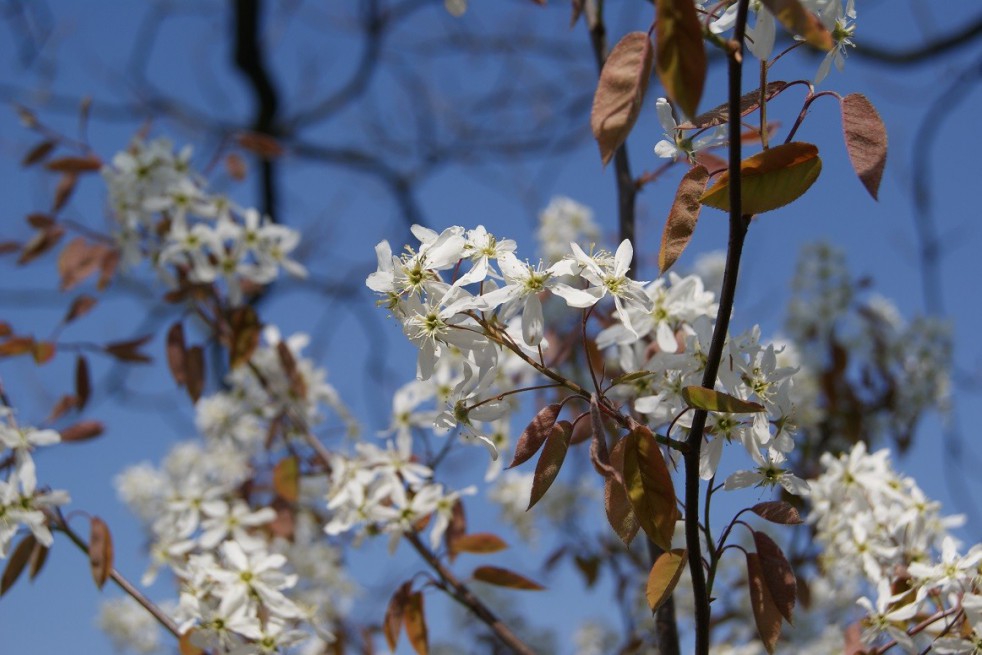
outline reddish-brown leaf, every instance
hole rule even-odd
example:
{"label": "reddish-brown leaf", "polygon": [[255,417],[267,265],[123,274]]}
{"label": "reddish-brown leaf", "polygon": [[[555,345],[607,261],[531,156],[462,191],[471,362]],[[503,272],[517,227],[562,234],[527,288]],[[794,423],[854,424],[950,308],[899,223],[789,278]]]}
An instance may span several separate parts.
{"label": "reddish-brown leaf", "polygon": [[82,156],[68,156],[55,159],[49,161],[45,164],[45,168],[51,171],[63,173],[79,173],[92,172],[100,170],[102,163],[100,159],[94,155]]}
{"label": "reddish-brown leaf", "polygon": [[653,61],[653,50],[650,39],[645,32],[631,32],[623,37],[609,54],[601,72],[591,111],[591,128],[600,150],[603,164],[607,164],[626,139],[637,119],[650,78]]}
{"label": "reddish-brown leaf", "polygon": [[282,459],[273,467],[273,486],[276,493],[285,500],[292,502],[296,502],[299,497],[299,483],[300,479],[299,470],[299,459],[295,456],[290,456]]}
{"label": "reddish-brown leaf", "polygon": [[657,50],[655,67],[667,95],[682,111],[687,117],[696,114],[706,78],[707,62],[701,21],[691,0],[656,0],[656,12],[655,37]]}
{"label": "reddish-brown leaf", "polygon": [[18,356],[23,354],[32,353],[35,345],[35,341],[33,337],[23,336],[14,336],[0,344],[0,357]]}
{"label": "reddish-brown leaf", "polygon": [[797,596],[795,576],[791,566],[779,546],[765,533],[758,531],[753,531],[753,536],[763,579],[774,604],[788,623],[792,623],[793,611]]}
{"label": "reddish-brown leaf", "polygon": [[474,570],[472,575],[475,580],[499,586],[515,589],[536,591],[543,590],[543,586],[510,570],[498,567],[490,566],[481,566]]}
{"label": "reddish-brown leaf", "polygon": [[21,250],[21,243],[14,241],[0,241],[0,255],[4,255],[11,254],[17,252]]}
{"label": "reddish-brown leaf", "polygon": [[97,517],[92,517],[90,524],[89,557],[91,572],[96,585],[101,590],[113,570],[113,546],[111,534],[108,527],[104,521]]}
{"label": "reddish-brown leaf", "polygon": [[686,549],[674,549],[674,550],[662,553],[655,562],[649,574],[646,589],[646,597],[650,608],[653,613],[670,597],[684,570],[687,562]]}
{"label": "reddish-brown leaf", "polygon": [[204,358],[202,346],[195,346],[187,350],[185,361],[185,385],[192,401],[196,403],[200,397],[204,387],[205,375]]}
{"label": "reddish-brown leaf", "polygon": [[64,234],[64,228],[58,225],[52,225],[39,231],[23,246],[20,256],[17,261],[18,265],[24,265],[35,259],[48,251],[55,246]]}
{"label": "reddish-brown leaf", "polygon": [[97,284],[97,288],[101,291],[108,287],[120,261],[120,254],[118,250],[112,249],[108,249],[102,256],[100,264],[100,275]]}
{"label": "reddish-brown leaf", "polygon": [[[608,520],[613,530],[628,547],[640,529],[640,525],[634,514],[629,497],[622,481],[616,476],[608,474],[605,478],[605,509]],[[610,465],[617,471],[623,471],[624,451],[627,444],[627,439],[620,439],[610,451]]]}
{"label": "reddish-brown leaf", "polygon": [[37,541],[33,534],[28,534],[24,539],[20,541],[9,557],[8,561],[3,573],[0,577],[0,596],[6,593],[17,580],[29,562],[33,551]]}
{"label": "reddish-brown leaf", "polygon": [[856,93],[843,97],[841,104],[842,122],[846,147],[852,166],[866,189],[874,199],[878,199],[878,190],[886,163],[888,142],[886,128],[876,109],[864,95]]}
{"label": "reddish-brown leaf", "polygon": [[444,538],[447,548],[448,555],[451,562],[453,562],[457,554],[455,542],[467,533],[467,524],[464,507],[460,497],[455,500],[451,513],[451,517],[447,528],[444,534]]}
{"label": "reddish-brown leaf", "polygon": [[29,569],[29,579],[32,580],[40,573],[46,561],[50,549],[39,542],[36,542],[30,556]]}
{"label": "reddish-brown leaf", "polygon": [[761,570],[761,564],[756,553],[746,553],[748,583],[751,606],[760,638],[768,653],[773,653],[780,634],[782,616],[772,599]]}
{"label": "reddish-brown leaf", "polygon": [[387,644],[392,652],[395,652],[402,628],[406,606],[408,602],[411,590],[411,581],[403,584],[395,591],[388,604],[383,622],[383,632]]}
{"label": "reddish-brown leaf", "polygon": [[82,410],[87,404],[91,394],[91,379],[87,359],[82,355],[78,355],[76,360],[75,375],[75,392],[78,403],[77,409]]}
{"label": "reddish-brown leaf", "polygon": [[54,342],[44,341],[38,341],[33,344],[32,355],[36,363],[40,365],[47,363],[53,358],[56,352],[56,345]]}
{"label": "reddish-brown leaf", "polygon": [[560,412],[561,407],[558,403],[548,405],[539,411],[525,429],[519,439],[515,449],[514,458],[507,468],[512,468],[523,463],[532,457],[539,449],[551,433]]}
{"label": "reddish-brown leaf", "polygon": [[151,339],[153,335],[147,335],[134,339],[106,344],[102,349],[108,354],[121,361],[141,363],[151,363],[153,358],[143,353],[139,349]]}
{"label": "reddish-brown leaf", "polygon": [[762,0],[763,3],[785,28],[791,33],[801,37],[808,43],[814,47],[826,51],[832,50],[834,44],[832,36],[815,14],[809,11],[797,0]]}
{"label": "reddish-brown leaf", "polygon": [[74,424],[60,431],[62,442],[76,442],[89,440],[99,436],[104,432],[104,426],[100,421],[94,420],[85,420]]}
{"label": "reddish-brown leaf", "polygon": [[56,187],[52,204],[52,212],[57,213],[65,206],[72,195],[77,185],[78,177],[78,173],[64,173],[60,177]]}
{"label": "reddish-brown leaf", "polygon": [[625,439],[623,474],[624,484],[636,518],[648,537],[663,550],[670,551],[676,523],[680,516],[672,478],[660,449],[650,430],[644,425],[634,423],[634,427]]}
{"label": "reddish-brown leaf", "polygon": [[184,337],[183,325],[181,321],[176,321],[169,329],[166,338],[166,357],[169,369],[178,386],[184,386],[186,379],[186,356],[187,350]]}
{"label": "reddish-brown leaf", "polygon": [[422,592],[418,591],[409,595],[404,610],[404,621],[407,637],[417,655],[428,655],[428,633],[424,610],[424,601]]}
{"label": "reddish-brown leaf", "polygon": [[0,338],[5,338],[11,335],[14,332],[9,324],[0,320]]}
{"label": "reddish-brown leaf", "polygon": [[254,132],[241,132],[235,136],[237,143],[243,148],[250,151],[264,159],[270,160],[278,158],[284,154],[283,146],[274,138],[265,134]]}
{"label": "reddish-brown leaf", "polygon": [[496,535],[489,533],[474,533],[460,536],[453,540],[452,547],[454,553],[471,553],[484,554],[498,552],[507,548],[509,545]]}
{"label": "reddish-brown leaf", "polygon": [[78,396],[67,394],[61,396],[47,417],[46,422],[53,422],[57,420],[70,410],[77,407],[79,403]]}
{"label": "reddish-brown leaf", "polygon": [[572,0],[571,7],[571,14],[570,25],[571,29],[575,25],[585,8],[585,0]]}
{"label": "reddish-brown leaf", "polygon": [[237,153],[229,153],[224,160],[226,170],[231,178],[237,181],[245,179],[247,175],[247,166],[243,157]]}
{"label": "reddish-brown leaf", "polygon": [[96,298],[86,295],[81,295],[74,299],[67,312],[63,321],[67,324],[83,316],[93,309],[97,302]]}
{"label": "reddish-brown leaf", "polygon": [[27,215],[25,219],[28,224],[33,228],[39,230],[43,230],[54,226],[57,222],[55,218],[45,213],[36,212]]}
{"label": "reddish-brown leaf", "polygon": [[230,368],[234,369],[248,361],[258,346],[260,338],[261,327],[256,310],[251,306],[247,305],[233,310],[229,316],[229,322],[232,334],[232,340],[229,348]]}
{"label": "reddish-brown leaf", "polygon": [[295,359],[286,342],[281,340],[277,345],[277,353],[281,364],[290,384],[290,391],[296,398],[305,398],[307,394],[306,382],[298,367]]}
{"label": "reddish-brown leaf", "polygon": [[106,246],[98,244],[90,243],[83,237],[76,237],[63,248],[58,259],[58,268],[62,290],[68,290],[82,282],[100,269],[103,258],[108,250]]}
{"label": "reddish-brown leaf", "polygon": [[795,525],[804,523],[797,509],[790,504],[784,501],[766,501],[757,504],[751,508],[751,511],[768,521],[779,524],[788,525]]}
{"label": "reddish-brown leaf", "polygon": [[533,479],[529,503],[527,510],[532,508],[544,495],[557,477],[565,458],[569,446],[572,433],[571,426],[565,422],[554,425],[538,460]]}
{"label": "reddish-brown leaf", "polygon": [[687,246],[694,232],[702,205],[699,200],[706,188],[709,178],[708,170],[700,164],[689,170],[680,181],[674,201],[664,228],[658,259],[660,271],[664,274],[677,260]]}
{"label": "reddish-brown leaf", "polygon": [[43,160],[52,152],[56,145],[56,141],[48,139],[37,144],[26,153],[21,162],[22,167],[28,167],[37,163]]}
{"label": "reddish-brown leaf", "polygon": [[[686,130],[713,127],[727,123],[729,118],[729,103],[724,103],[702,114],[689,121],[686,121],[679,125],[680,129]],[[757,110],[760,106],[761,91],[759,88],[742,96],[739,101],[740,111],[740,116],[745,116]],[[782,81],[774,81],[768,83],[764,89],[765,101],[771,99],[779,94],[787,87],[787,83]]]}

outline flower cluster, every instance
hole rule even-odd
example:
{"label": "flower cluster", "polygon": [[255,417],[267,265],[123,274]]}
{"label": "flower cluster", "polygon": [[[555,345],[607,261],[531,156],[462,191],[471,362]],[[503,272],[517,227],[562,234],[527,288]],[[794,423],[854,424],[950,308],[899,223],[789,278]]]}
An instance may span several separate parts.
{"label": "flower cluster", "polygon": [[118,153],[102,172],[108,186],[115,227],[115,237],[124,263],[134,265],[147,258],[164,279],[173,282],[176,275],[194,283],[209,283],[224,280],[231,304],[242,302],[244,285],[264,285],[276,278],[281,267],[294,276],[306,276],[306,269],[289,256],[299,243],[299,233],[285,226],[276,224],[253,209],[242,209],[226,197],[209,193],[203,179],[191,169],[189,146],[176,153],[169,140],[161,138],[146,143],[136,138],[126,151]]}

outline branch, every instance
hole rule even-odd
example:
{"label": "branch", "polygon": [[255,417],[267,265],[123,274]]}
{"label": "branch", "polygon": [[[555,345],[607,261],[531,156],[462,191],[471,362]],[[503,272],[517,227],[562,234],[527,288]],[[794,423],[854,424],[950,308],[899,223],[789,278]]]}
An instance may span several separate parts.
{"label": "branch", "polygon": [[903,50],[893,50],[870,44],[861,43],[857,44],[856,50],[863,57],[878,63],[901,66],[905,65],[926,63],[964,45],[969,44],[982,35],[982,15],[961,29],[953,33],[911,49]]}

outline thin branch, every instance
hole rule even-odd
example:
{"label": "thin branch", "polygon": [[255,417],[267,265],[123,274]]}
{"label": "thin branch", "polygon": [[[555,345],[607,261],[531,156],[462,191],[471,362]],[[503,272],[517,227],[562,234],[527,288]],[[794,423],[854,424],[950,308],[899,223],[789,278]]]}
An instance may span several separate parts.
{"label": "thin branch", "polygon": [[927,63],[957,48],[970,44],[982,36],[982,16],[980,16],[957,31],[911,49],[899,50],[894,50],[865,42],[857,44],[857,51],[859,55],[874,62],[891,65],[906,66],[912,64],[918,64]]}

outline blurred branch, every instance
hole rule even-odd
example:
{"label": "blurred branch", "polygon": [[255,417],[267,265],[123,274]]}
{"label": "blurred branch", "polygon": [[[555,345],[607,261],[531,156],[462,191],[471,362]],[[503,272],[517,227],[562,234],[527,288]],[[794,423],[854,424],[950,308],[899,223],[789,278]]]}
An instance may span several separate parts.
{"label": "blurred branch", "polygon": [[925,63],[944,55],[955,49],[971,43],[982,36],[982,15],[960,29],[952,33],[910,49],[891,49],[877,45],[863,42],[857,44],[857,52],[864,58],[884,64],[901,66]]}

